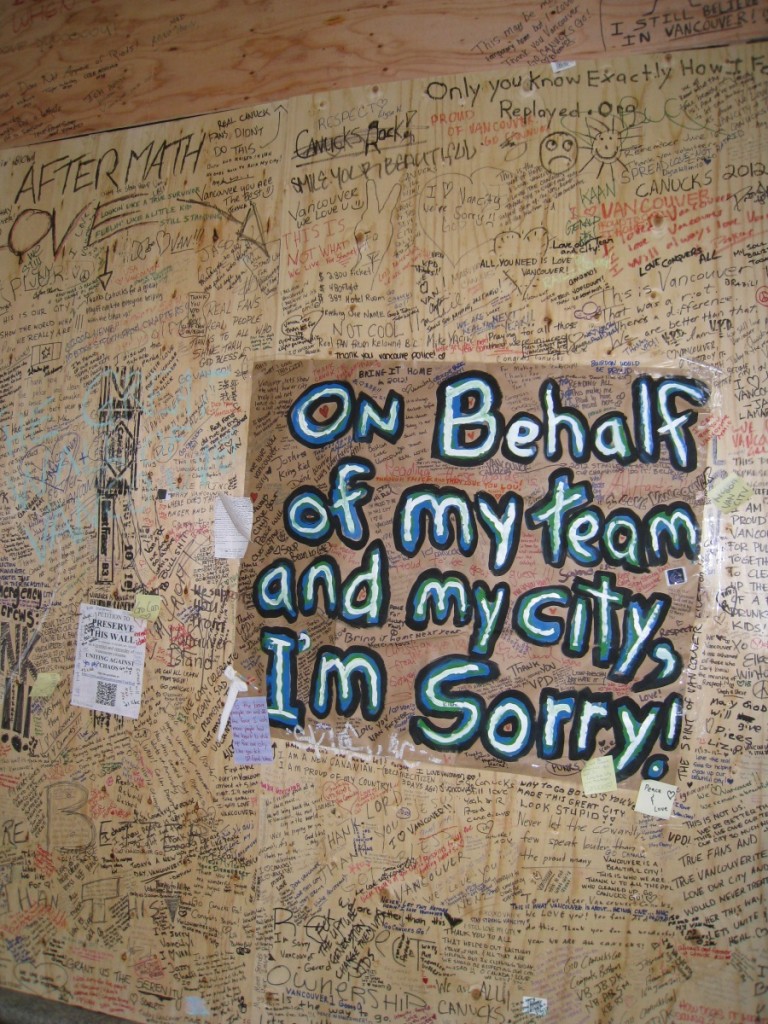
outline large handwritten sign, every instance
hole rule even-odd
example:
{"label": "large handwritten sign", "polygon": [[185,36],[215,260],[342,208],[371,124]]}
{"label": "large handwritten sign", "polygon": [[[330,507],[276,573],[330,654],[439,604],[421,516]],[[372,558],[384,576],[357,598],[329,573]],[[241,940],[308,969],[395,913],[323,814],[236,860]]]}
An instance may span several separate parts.
{"label": "large handwritten sign", "polygon": [[[333,1020],[502,1024],[527,1020],[749,1024],[766,1019],[765,949],[768,559],[766,490],[768,279],[768,55],[766,44],[528,67],[589,13],[581,0],[558,1],[544,11],[520,5],[463,34],[481,70],[345,89],[0,153],[0,452],[0,670],[0,983],[150,1024],[194,1018],[222,1024],[321,1024]],[[51,29],[55,4],[23,1],[9,20],[45,25],[62,56],[60,70],[28,58],[13,115],[39,111],[38,138],[53,126],[42,112],[81,85],[110,110],[109,75],[129,82],[118,56],[87,64],[70,56],[70,33],[94,12],[66,4],[67,38]],[[768,0],[715,14],[696,0],[660,0],[652,13],[605,2],[590,23],[617,47],[667,44],[730,19],[764,26]]]}
{"label": "large handwritten sign", "polygon": [[258,369],[254,390],[250,460],[251,496],[256,507],[254,537],[241,585],[241,664],[266,686],[271,726],[300,734],[325,722],[327,741],[399,754],[428,751],[494,766],[588,759],[598,750],[612,753],[618,777],[665,777],[682,728],[682,681],[691,625],[700,541],[701,413],[711,394],[706,382],[677,372],[650,374],[633,365],[550,371],[426,363],[409,367],[362,361],[345,365],[289,363]]}

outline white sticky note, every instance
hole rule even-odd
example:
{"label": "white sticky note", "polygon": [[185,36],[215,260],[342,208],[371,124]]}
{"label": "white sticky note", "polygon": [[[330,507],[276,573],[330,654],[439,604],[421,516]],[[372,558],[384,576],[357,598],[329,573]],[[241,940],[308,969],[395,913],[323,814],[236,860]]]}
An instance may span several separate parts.
{"label": "white sticky note", "polygon": [[133,616],[152,622],[156,621],[162,606],[162,599],[159,595],[136,594],[133,612]]}
{"label": "white sticky note", "polygon": [[617,787],[614,764],[612,757],[607,755],[589,760],[581,771],[582,787],[585,795],[594,795],[606,792],[615,791]]}
{"label": "white sticky note", "polygon": [[637,812],[660,818],[669,818],[671,815],[678,787],[651,780],[642,780],[635,806]]}
{"label": "white sticky note", "polygon": [[250,540],[253,523],[253,505],[249,497],[230,497],[226,495],[218,495],[215,502],[214,515],[214,554],[216,558],[229,559],[239,559],[243,557]]}
{"label": "white sticky note", "polygon": [[81,603],[78,625],[71,700],[71,705],[136,719],[140,711],[146,643],[146,623],[124,610]]}
{"label": "white sticky note", "polygon": [[206,1017],[211,1014],[205,1002],[201,997],[194,995],[190,995],[185,997],[185,1012],[187,1016],[202,1016]]}
{"label": "white sticky note", "polygon": [[548,1015],[548,1001],[545,997],[524,996],[522,999],[522,1012],[528,1016],[542,1017]]}
{"label": "white sticky note", "polygon": [[751,487],[745,480],[734,473],[730,473],[725,477],[720,479],[715,483],[710,492],[710,496],[714,504],[723,512],[727,514],[737,510],[752,497],[753,491]]}
{"label": "white sticky note", "polygon": [[30,692],[31,698],[42,698],[50,696],[54,691],[61,679],[61,673],[54,671],[38,673],[37,677]]}
{"label": "white sticky note", "polygon": [[258,764],[272,762],[274,758],[270,737],[266,697],[239,697],[234,703],[230,719],[230,723],[233,735],[234,763],[240,765]]}

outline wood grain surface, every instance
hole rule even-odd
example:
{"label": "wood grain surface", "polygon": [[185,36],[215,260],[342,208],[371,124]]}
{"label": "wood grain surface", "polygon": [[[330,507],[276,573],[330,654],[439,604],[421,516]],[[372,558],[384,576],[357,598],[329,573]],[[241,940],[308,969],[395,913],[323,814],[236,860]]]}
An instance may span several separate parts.
{"label": "wood grain surface", "polygon": [[599,56],[672,50],[756,40],[768,32],[767,0],[730,0],[706,5],[694,0],[647,0],[639,5],[595,0],[554,0],[550,3],[499,2],[459,3],[454,0],[387,0],[383,3],[291,0],[255,2],[247,0],[202,0],[120,3],[115,0],[5,0],[0,18],[0,141],[12,145],[173,118],[344,87],[463,72],[502,74],[507,67]]}
{"label": "wood grain surface", "polygon": [[[147,1024],[532,1024],[757,1024],[768,1020],[766,793],[768,789],[768,160],[768,0],[564,0],[491,3],[196,0],[4,0],[0,15],[0,467],[0,985]],[[420,529],[422,495],[433,505],[431,535]]]}

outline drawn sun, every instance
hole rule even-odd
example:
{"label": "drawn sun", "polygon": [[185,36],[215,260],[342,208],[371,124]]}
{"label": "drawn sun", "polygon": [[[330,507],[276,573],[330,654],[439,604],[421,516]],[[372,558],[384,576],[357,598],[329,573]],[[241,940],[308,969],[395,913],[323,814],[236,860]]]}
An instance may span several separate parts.
{"label": "drawn sun", "polygon": [[591,155],[584,166],[584,170],[594,161],[598,162],[597,179],[608,166],[612,181],[614,177],[614,165],[618,164],[625,172],[627,168],[621,158],[627,140],[633,137],[634,124],[624,124],[619,118],[611,117],[610,122],[591,117],[585,119],[588,131],[579,135]]}

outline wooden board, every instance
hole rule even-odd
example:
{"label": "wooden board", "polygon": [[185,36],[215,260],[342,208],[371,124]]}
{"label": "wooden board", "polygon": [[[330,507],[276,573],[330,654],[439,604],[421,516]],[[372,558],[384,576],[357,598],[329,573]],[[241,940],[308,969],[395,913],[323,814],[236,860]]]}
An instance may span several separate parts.
{"label": "wooden board", "polygon": [[[290,14],[290,7],[186,7],[183,14],[70,3],[6,8],[7,149],[0,153],[0,453],[0,660],[4,683],[0,737],[0,984],[144,1023],[328,1024],[332,1021],[569,1022],[753,1024],[766,1018],[766,509],[768,47],[742,41],[760,33],[766,5],[677,3],[627,15],[624,5],[484,8],[437,17],[418,7]],[[666,747],[643,748],[649,711],[623,718],[625,740],[644,755],[624,774],[619,730],[597,729],[598,743],[557,756],[557,728],[570,741],[568,710],[526,763],[493,764],[482,742],[437,758],[412,719],[456,727],[459,711],[417,706],[416,680],[427,661],[473,644],[467,621],[421,642],[402,625],[417,563],[387,533],[403,486],[429,485],[536,501],[562,468],[589,482],[601,514],[685,501],[701,532],[654,566],[609,565],[603,548],[587,575],[617,572],[619,586],[670,597],[669,646],[683,653],[680,678],[638,694],[631,680],[609,680],[612,698],[650,707],[674,692],[665,723]],[[310,484],[331,501],[334,467],[361,454],[347,432],[312,450],[278,421],[311,381],[352,380],[383,408],[386,379],[407,380],[404,429],[390,448],[365,514],[386,545],[393,588],[385,656],[392,665],[386,730],[340,700],[329,719],[321,700],[301,727],[259,738],[257,696],[280,711],[259,636],[294,628],[287,614],[257,615],[252,584],[270,561],[303,566],[316,548],[284,533],[286,500]],[[546,419],[545,394],[531,383],[537,372],[590,421],[623,409],[629,431],[632,381],[671,378],[706,382],[700,406],[677,395],[670,416],[691,424],[695,467],[661,435],[625,467],[536,451],[528,464],[509,425],[520,410]],[[462,425],[479,405],[453,406],[456,428],[433,447],[436,403],[465,375],[497,382],[507,447],[457,467],[439,456],[483,443],[493,418]],[[549,689],[560,701],[586,682],[585,666],[557,647],[532,671],[531,648],[510,625],[497,640],[505,694]],[[540,535],[529,521],[518,559],[493,578],[520,589],[575,586],[578,544],[543,578]],[[312,613],[295,627],[295,660],[303,680],[318,646],[361,643],[350,624]],[[433,542],[417,564],[489,581],[488,560]],[[238,59],[219,57],[246,33],[266,62],[253,95]],[[375,60],[368,33],[402,41],[402,63]],[[158,123],[45,143],[40,139],[155,118]],[[233,546],[245,532],[246,558],[219,544],[220,526]],[[130,52],[107,59],[118,31]],[[317,430],[335,414],[310,408]],[[341,53],[355,36],[360,63]]]}
{"label": "wooden board", "polygon": [[355,0],[341,8],[331,0],[309,4],[301,0],[255,2],[251,0],[191,0],[180,7],[170,2],[121,4],[114,0],[13,0],[0,15],[3,44],[0,71],[0,140],[7,143],[48,139],[304,95],[316,89],[390,83],[418,76],[469,72],[502,77],[510,68],[610,54],[620,56],[747,41],[767,35],[768,5],[762,0],[702,4],[696,0],[660,0],[630,8],[619,0],[560,0],[547,4],[486,0],[467,9],[455,0],[436,5],[428,0],[371,4]]}

